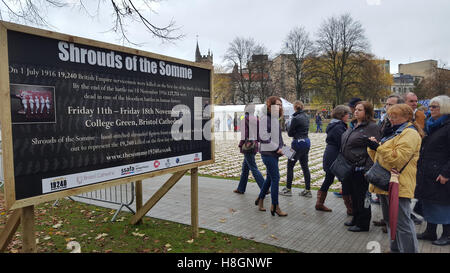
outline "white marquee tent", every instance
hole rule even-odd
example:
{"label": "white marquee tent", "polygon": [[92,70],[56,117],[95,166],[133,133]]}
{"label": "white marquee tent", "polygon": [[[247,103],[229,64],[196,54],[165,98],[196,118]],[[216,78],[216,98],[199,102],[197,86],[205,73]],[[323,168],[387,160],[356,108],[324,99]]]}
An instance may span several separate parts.
{"label": "white marquee tent", "polygon": [[[238,122],[244,114],[245,105],[214,105],[213,111],[214,113],[214,127],[216,132],[223,131],[234,131],[234,122],[236,118]],[[284,116],[288,119],[294,113],[293,104],[282,98],[281,99],[283,104]],[[261,116],[263,112],[264,104],[255,104],[255,115]]]}

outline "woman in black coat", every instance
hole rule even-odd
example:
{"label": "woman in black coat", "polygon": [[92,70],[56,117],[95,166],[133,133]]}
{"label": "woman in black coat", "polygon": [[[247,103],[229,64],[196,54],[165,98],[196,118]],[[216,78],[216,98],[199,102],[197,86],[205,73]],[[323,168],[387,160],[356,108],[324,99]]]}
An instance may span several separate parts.
{"label": "woman in black coat", "polygon": [[368,231],[370,226],[371,214],[370,200],[367,194],[369,185],[369,182],[365,179],[364,174],[373,164],[367,152],[368,138],[373,137],[379,141],[380,135],[379,129],[374,120],[374,114],[373,105],[367,101],[361,101],[356,104],[354,114],[355,118],[351,123],[350,127],[342,136],[341,141],[342,149],[341,153],[347,161],[353,165],[353,169],[348,177],[343,183],[347,185],[350,191],[353,217],[351,221],[344,224],[350,228],[348,230],[353,232]]}
{"label": "woman in black coat", "polygon": [[[415,196],[422,204],[422,211],[427,224],[425,232],[417,235],[418,239],[433,241],[433,245],[445,245],[450,244],[450,139],[450,97],[444,95],[433,98],[430,102],[429,108],[431,113],[431,117],[426,123],[425,130],[429,136],[423,138],[420,155],[417,165],[417,182],[415,192]],[[436,240],[437,236],[436,232],[438,223],[443,225],[443,232],[440,239]]]}
{"label": "woman in black coat", "polygon": [[332,210],[325,206],[324,204],[327,194],[329,188],[334,181],[334,174],[330,171],[330,167],[337,157],[341,146],[341,137],[343,133],[347,130],[347,122],[351,111],[349,107],[342,105],[337,105],[333,110],[331,114],[332,119],[326,129],[327,136],[326,141],[327,145],[323,157],[323,168],[325,172],[325,178],[320,189],[317,193],[317,199],[315,207],[316,210],[327,211],[331,212]]}

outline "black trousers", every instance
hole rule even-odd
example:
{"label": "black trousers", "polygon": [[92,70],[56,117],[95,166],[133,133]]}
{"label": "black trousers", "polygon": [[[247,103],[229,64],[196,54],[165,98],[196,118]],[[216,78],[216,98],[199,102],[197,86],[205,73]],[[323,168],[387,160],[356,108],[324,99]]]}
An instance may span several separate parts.
{"label": "black trousers", "polygon": [[346,182],[349,189],[352,200],[353,220],[356,226],[367,231],[370,228],[371,212],[370,200],[366,200],[367,196],[367,192],[369,187],[369,183],[364,177],[363,172],[354,172],[353,174]]}
{"label": "black trousers", "polygon": [[293,160],[288,160],[287,167],[287,182],[286,187],[291,190],[293,180],[294,170],[295,164],[299,161],[301,168],[303,172],[305,183],[305,188],[306,190],[310,190],[310,185],[311,177],[308,164],[308,159],[310,147],[299,150],[296,150],[296,153]]}

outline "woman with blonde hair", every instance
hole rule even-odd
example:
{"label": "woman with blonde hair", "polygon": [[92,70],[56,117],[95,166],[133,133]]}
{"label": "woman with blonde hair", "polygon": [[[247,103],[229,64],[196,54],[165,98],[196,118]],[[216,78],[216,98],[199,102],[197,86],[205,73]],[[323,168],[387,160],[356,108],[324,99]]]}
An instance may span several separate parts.
{"label": "woman with blonde hair", "polygon": [[[450,96],[442,95],[431,99],[429,107],[431,116],[427,121],[425,125],[425,130],[428,135],[422,140],[422,147],[419,160],[417,164],[417,186],[415,192],[415,197],[421,201],[424,219],[428,222],[425,232],[417,235],[418,239],[427,240],[431,240],[433,244],[441,246],[450,244],[450,144]],[[443,228],[443,232],[439,240],[436,233],[438,224],[442,224]]]}
{"label": "woman with blonde hair", "polygon": [[[390,107],[387,112],[388,117],[392,125],[379,142],[371,136],[368,141],[368,152],[373,161],[379,164],[388,171],[392,171],[393,175],[398,178],[399,186],[398,221],[395,240],[390,243],[391,252],[412,253],[418,253],[418,244],[415,229],[415,225],[411,217],[411,201],[414,197],[414,192],[416,184],[417,161],[418,161],[423,132],[420,126],[415,122],[413,122],[413,112],[412,108],[405,104],[397,104]],[[370,184],[370,191],[379,195],[381,204],[384,222],[389,226],[389,193]],[[391,238],[389,227],[388,234]]]}

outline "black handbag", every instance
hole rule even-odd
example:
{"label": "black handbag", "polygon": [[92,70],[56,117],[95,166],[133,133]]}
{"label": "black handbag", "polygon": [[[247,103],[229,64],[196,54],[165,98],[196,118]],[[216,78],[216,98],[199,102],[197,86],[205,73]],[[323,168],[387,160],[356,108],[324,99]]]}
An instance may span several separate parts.
{"label": "black handbag", "polygon": [[[377,162],[375,162],[372,166],[364,175],[367,181],[376,187],[384,191],[388,191],[389,190],[389,186],[391,175],[390,171],[387,170],[383,167]],[[401,173],[411,160],[414,157],[414,153],[413,155],[408,161],[405,165],[400,171],[399,174]]]}
{"label": "black handbag", "polygon": [[337,178],[341,182],[348,178],[352,173],[354,169],[354,167],[351,163],[346,160],[344,156],[340,153],[339,153],[336,159],[332,164],[330,167],[330,170]]}
{"label": "black handbag", "polygon": [[385,191],[388,191],[391,174],[377,162],[375,162],[369,170],[365,173],[365,177],[367,181],[376,187]]}
{"label": "black handbag", "polygon": [[242,151],[245,153],[256,153],[257,149],[257,141],[253,140],[245,140],[242,146]]}

